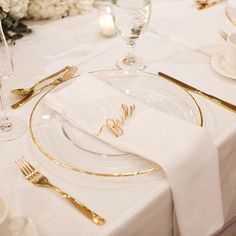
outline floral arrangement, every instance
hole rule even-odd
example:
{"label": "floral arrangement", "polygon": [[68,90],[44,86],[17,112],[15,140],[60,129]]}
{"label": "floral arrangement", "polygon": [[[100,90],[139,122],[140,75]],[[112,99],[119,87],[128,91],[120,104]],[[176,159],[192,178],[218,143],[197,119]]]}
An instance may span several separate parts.
{"label": "floral arrangement", "polygon": [[36,20],[45,19],[53,19],[62,18],[68,16],[77,15],[85,12],[92,8],[94,0],[0,0],[0,18],[2,21],[3,30],[7,40],[11,40],[13,42],[17,39],[23,37],[24,33],[29,33],[32,31],[20,20],[25,19],[32,19]]}

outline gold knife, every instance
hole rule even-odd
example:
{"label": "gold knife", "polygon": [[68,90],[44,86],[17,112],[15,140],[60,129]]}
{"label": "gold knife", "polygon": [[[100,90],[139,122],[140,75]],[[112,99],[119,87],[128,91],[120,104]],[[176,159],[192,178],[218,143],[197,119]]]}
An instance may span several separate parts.
{"label": "gold knife", "polygon": [[217,97],[200,90],[187,84],[172,77],[164,73],[160,72],[158,72],[158,76],[159,75],[168,80],[187,90],[195,93],[215,103],[235,113],[236,113],[236,105],[232,104]]}

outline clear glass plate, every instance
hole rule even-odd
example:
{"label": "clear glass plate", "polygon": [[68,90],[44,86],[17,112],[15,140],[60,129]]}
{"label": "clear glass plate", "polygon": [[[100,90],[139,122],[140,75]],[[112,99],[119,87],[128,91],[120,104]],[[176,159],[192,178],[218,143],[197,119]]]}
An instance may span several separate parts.
{"label": "clear glass plate", "polygon": [[[45,104],[44,100],[48,93],[41,98],[35,106],[31,114],[30,123],[30,131],[33,142],[40,151],[48,158],[57,164],[66,168],[82,173],[104,176],[127,176],[148,173],[160,168],[156,164],[135,155],[118,150],[112,147],[108,144],[81,130],[70,123],[54,110]],[[203,121],[201,111],[198,105],[192,96],[186,91],[172,83],[154,74],[143,72],[127,72],[120,70],[106,70],[102,71],[91,72],[93,76],[110,84],[128,95],[133,97],[138,100],[143,102],[150,106],[174,116],[192,123],[201,126]]]}

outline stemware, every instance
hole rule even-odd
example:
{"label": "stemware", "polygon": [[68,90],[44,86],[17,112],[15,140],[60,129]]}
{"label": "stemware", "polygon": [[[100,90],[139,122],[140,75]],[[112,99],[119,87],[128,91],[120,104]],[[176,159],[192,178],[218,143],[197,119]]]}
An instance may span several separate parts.
{"label": "stemware", "polygon": [[11,117],[7,116],[4,96],[3,83],[10,78],[13,73],[13,64],[10,55],[9,50],[3,31],[1,21],[0,22],[0,93],[2,110],[3,114],[0,118],[0,141],[8,141],[13,140],[19,137],[25,132],[26,128],[26,126],[24,121],[16,117]]}
{"label": "stemware", "polygon": [[117,61],[116,64],[119,69],[130,70],[143,70],[147,65],[146,61],[141,58],[137,58],[135,55],[135,48],[136,42],[140,35],[144,33],[148,25],[150,19],[151,11],[151,0],[112,0],[112,7],[115,24],[120,35],[126,42],[128,48],[128,52],[127,56],[123,59]]}
{"label": "stemware", "polygon": [[226,30],[228,33],[232,33],[236,31],[236,0],[228,0],[226,5],[225,12],[225,20]]}

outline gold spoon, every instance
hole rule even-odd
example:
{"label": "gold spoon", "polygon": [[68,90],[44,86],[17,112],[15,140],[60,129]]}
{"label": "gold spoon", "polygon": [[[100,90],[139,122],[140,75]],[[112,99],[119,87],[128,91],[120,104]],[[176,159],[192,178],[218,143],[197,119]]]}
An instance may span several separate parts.
{"label": "gold spoon", "polygon": [[42,83],[45,82],[45,81],[55,77],[56,76],[57,76],[63,72],[64,72],[70,68],[71,67],[67,66],[62,69],[46,77],[35,84],[31,87],[27,88],[20,88],[11,90],[11,93],[18,96],[26,96],[32,93],[33,93],[33,92],[36,88],[37,87]]}

